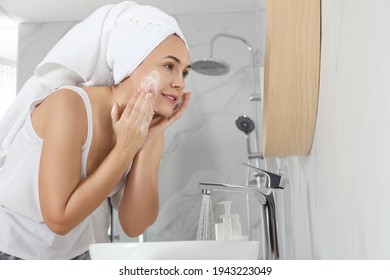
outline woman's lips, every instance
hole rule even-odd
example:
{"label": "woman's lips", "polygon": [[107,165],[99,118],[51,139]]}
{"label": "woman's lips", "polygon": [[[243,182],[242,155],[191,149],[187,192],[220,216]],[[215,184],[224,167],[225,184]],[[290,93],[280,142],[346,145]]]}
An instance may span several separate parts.
{"label": "woman's lips", "polygon": [[176,104],[176,103],[178,99],[178,97],[176,95],[172,94],[162,93],[163,96],[173,103]]}

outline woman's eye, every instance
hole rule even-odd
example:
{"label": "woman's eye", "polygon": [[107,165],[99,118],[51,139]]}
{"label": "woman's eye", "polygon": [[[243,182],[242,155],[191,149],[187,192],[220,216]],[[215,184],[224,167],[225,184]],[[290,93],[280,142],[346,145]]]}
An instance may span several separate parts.
{"label": "woman's eye", "polygon": [[186,78],[188,77],[189,73],[188,71],[184,71],[183,73],[183,77]]}
{"label": "woman's eye", "polygon": [[168,69],[172,70],[174,67],[172,64],[165,64],[164,66]]}

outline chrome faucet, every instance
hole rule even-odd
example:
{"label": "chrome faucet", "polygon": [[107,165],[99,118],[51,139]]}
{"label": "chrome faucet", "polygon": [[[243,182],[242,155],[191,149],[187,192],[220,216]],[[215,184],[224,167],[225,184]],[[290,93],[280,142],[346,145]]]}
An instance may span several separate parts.
{"label": "chrome faucet", "polygon": [[265,175],[266,179],[267,179],[265,187],[254,187],[235,185],[221,183],[203,182],[198,183],[202,189],[202,193],[210,194],[213,191],[225,191],[244,193],[248,193],[254,195],[257,200],[260,204],[262,208],[262,214],[264,227],[265,255],[265,259],[270,260],[275,260],[280,258],[280,253],[278,239],[278,233],[277,229],[275,201],[273,189],[280,189],[281,176],[258,168],[247,164],[243,164],[256,170],[261,174]]}

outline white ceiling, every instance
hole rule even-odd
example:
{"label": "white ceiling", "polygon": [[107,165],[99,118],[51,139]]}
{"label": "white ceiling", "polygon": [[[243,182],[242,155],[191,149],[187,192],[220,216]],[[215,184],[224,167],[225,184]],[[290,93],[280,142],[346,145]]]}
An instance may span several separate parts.
{"label": "white ceiling", "polygon": [[[16,61],[17,53],[17,27],[18,23],[37,22],[68,21],[75,21],[82,20],[100,6],[107,4],[116,4],[123,0],[0,0],[0,63],[2,58],[11,61]],[[140,4],[148,4],[157,7],[171,15],[195,14],[210,13],[224,13],[242,11],[251,11],[265,8],[265,0],[135,0]]]}
{"label": "white ceiling", "polygon": [[[19,23],[22,22],[36,22],[59,21],[80,20],[84,18],[93,11],[99,7],[106,4],[116,4],[123,0],[0,0],[0,8],[14,20]],[[137,3],[144,4],[148,4],[159,8],[172,15],[185,14],[212,13],[217,12],[246,11],[260,8],[261,4],[265,0],[136,0]]]}

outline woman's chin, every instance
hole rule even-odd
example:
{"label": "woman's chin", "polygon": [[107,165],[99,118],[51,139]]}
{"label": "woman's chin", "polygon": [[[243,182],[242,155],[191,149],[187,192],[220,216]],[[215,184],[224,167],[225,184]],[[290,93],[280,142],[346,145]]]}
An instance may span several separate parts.
{"label": "woman's chin", "polygon": [[157,114],[164,117],[169,117],[173,114],[174,110],[173,109],[163,108],[156,108],[155,110],[155,114]]}

